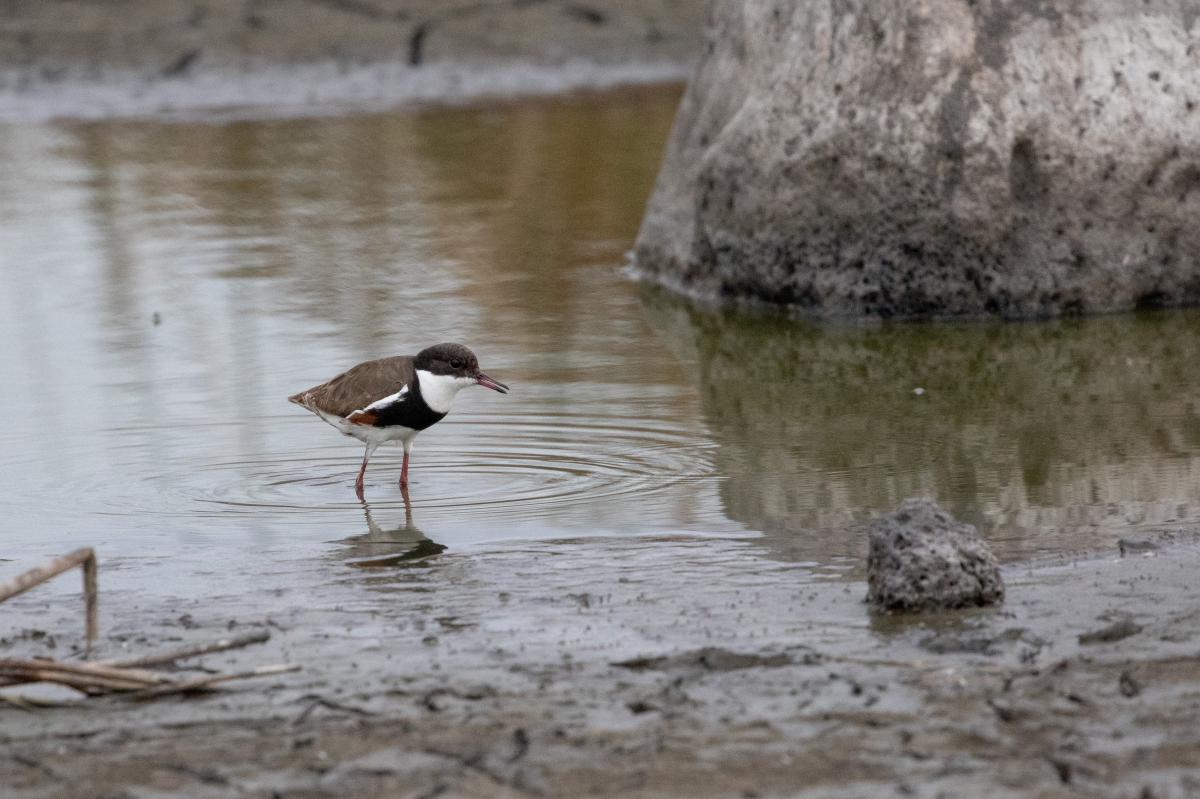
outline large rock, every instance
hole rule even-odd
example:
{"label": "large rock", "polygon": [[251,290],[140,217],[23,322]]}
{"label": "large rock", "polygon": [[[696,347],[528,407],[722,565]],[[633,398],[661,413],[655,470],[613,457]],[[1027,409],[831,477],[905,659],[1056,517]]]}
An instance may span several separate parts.
{"label": "large rock", "polygon": [[882,610],[915,611],[989,605],[1003,600],[1004,590],[996,559],[974,527],[957,522],[929,499],[909,499],[895,513],[872,520],[868,561],[868,601]]}
{"label": "large rock", "polygon": [[637,240],[635,269],[650,279],[699,296],[764,300],[823,316],[901,316],[994,314],[1015,318],[1200,302],[1200,59],[1199,2],[1106,0],[1067,4],[1036,0],[929,0],[919,3],[750,0],[711,3],[707,49],[681,105],[662,170]]}

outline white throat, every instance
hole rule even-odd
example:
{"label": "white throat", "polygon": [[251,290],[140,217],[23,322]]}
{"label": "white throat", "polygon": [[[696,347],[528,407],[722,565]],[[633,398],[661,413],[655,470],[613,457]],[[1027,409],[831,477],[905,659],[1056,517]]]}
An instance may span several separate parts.
{"label": "white throat", "polygon": [[423,400],[435,412],[444,414],[448,412],[457,393],[462,389],[476,383],[473,379],[466,377],[457,377],[450,375],[437,375],[425,370],[416,370],[417,378]]}

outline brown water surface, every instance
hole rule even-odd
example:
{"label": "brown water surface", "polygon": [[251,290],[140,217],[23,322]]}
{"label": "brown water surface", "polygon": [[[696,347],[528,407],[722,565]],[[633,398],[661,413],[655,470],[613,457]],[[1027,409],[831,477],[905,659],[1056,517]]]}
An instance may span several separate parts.
{"label": "brown water surface", "polygon": [[[864,550],[862,522],[913,494],[930,494],[987,533],[1004,559],[1105,546],[1138,529],[1200,520],[1199,314],[1188,312],[1021,325],[902,325],[828,327],[702,311],[636,286],[621,273],[657,169],[679,89],[664,87],[450,110],[412,110],[348,117],[250,121],[117,121],[6,124],[0,136],[0,409],[0,539],[5,557],[25,563],[87,543],[118,563],[155,563],[109,580],[167,594],[202,594],[218,579],[231,591],[327,560],[388,569],[425,557],[512,541],[658,535],[745,536],[761,557],[837,570]],[[414,351],[441,339],[466,342],[512,394],[466,391],[449,417],[417,440],[408,511],[397,488],[398,449],[381,449],[368,472],[366,508],[356,501],[352,487],[361,449],[284,398],[363,359]]]}

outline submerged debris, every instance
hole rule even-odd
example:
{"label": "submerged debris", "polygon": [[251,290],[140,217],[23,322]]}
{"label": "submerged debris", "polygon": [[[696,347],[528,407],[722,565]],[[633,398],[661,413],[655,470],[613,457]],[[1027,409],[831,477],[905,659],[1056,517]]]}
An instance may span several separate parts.
{"label": "submerged debris", "polygon": [[879,609],[891,611],[915,611],[989,605],[1003,600],[1004,586],[995,557],[973,526],[959,523],[929,499],[908,499],[895,513],[875,519],[871,525],[868,561],[868,600]]}

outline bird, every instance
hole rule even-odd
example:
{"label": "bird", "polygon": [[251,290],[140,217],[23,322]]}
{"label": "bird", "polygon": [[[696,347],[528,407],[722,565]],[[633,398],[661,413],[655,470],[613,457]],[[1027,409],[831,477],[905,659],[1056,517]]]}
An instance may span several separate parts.
{"label": "bird", "polygon": [[470,349],[458,343],[442,343],[424,348],[415,356],[392,356],[359,363],[326,382],[290,396],[288,400],[309,410],[343,434],[358,439],[366,446],[355,486],[358,499],[364,498],[364,478],[369,458],[380,444],[396,439],[402,443],[404,453],[399,484],[403,492],[407,490],[410,453],[416,435],[444,418],[458,392],[471,385],[478,385],[506,394],[510,388],[480,371],[477,357]]}

